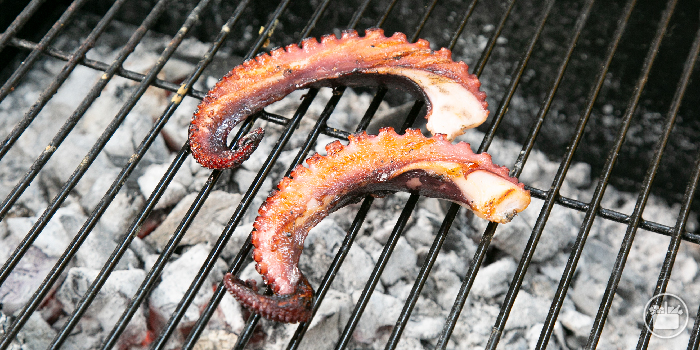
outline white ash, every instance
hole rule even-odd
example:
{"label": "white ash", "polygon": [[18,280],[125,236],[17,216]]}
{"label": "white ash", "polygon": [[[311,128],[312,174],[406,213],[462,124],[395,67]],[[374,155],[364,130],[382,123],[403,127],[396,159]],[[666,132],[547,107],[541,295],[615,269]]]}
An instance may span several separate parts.
{"label": "white ash", "polygon": [[[90,214],[170,100],[169,93],[150,87],[5,283],[0,288],[0,323],[5,327],[28,300]],[[14,349],[44,348],[51,341],[148,198],[175,156],[165,139],[181,146],[187,139],[187,127],[198,100],[187,96],[84,244],[51,295],[62,307],[59,319],[42,307],[32,316],[10,348]],[[237,170],[226,172],[192,223],[145,304],[132,319],[123,338],[131,338],[126,347],[141,349],[149,331],[161,327],[169,318],[277,140],[284,127],[260,120],[267,133],[256,153]],[[179,224],[211,172],[188,158],[155,208],[164,213],[164,220],[143,241],[137,237],[66,343],[65,348],[85,349],[102,342]],[[137,83],[116,76],[106,88],[0,226],[0,260],[5,262],[132,92]],[[413,212],[349,345],[360,350],[383,348],[444,217],[448,202],[422,198]],[[409,195],[397,194],[376,200],[303,341],[303,349],[328,349],[337,341]],[[503,349],[534,348],[584,214],[556,205],[550,215],[501,340]],[[476,279],[449,344],[448,349],[484,348],[543,202],[537,199],[509,225],[499,225],[488,257]],[[403,349],[433,348],[487,223],[462,209],[454,223],[398,345]],[[627,226],[598,218],[593,226],[549,344],[549,349],[577,349],[585,343]],[[639,229],[598,348],[633,348],[641,329],[641,311],[653,290],[670,238]],[[102,73],[79,66],[6,156],[0,169],[0,198],[6,196]],[[322,89],[234,232],[219,261],[187,311],[168,347],[177,348],[248,236],[258,208],[286,172],[331,95],[331,89]],[[358,203],[339,210],[310,231],[300,263],[301,269],[316,288],[335,256],[359,207]],[[45,58],[0,105],[0,136],[7,135],[38,97],[40,91],[64,63]],[[196,346],[197,350],[231,348],[244,326],[246,311],[229,295],[225,296]],[[698,264],[700,248],[683,242],[668,291],[684,298],[693,316],[700,299]],[[372,97],[347,89],[327,124],[352,131]],[[538,151],[532,152],[520,178],[523,183],[547,190],[560,164]],[[573,163],[560,194],[589,202],[597,180],[587,164]],[[283,350],[297,327],[263,320],[250,346]],[[153,35],[139,45],[124,67],[146,73],[168,39]],[[374,133],[382,125],[399,125],[413,103],[392,107],[383,102],[369,131]],[[672,226],[679,209],[651,196],[643,217]],[[496,163],[511,167],[522,147],[514,142],[495,139],[489,149]],[[637,196],[608,187],[602,205],[630,215]],[[189,75],[195,66],[176,57],[170,60],[159,77],[174,82]],[[291,118],[305,91],[300,91],[266,109]],[[99,43],[88,57],[109,62],[119,50]],[[178,57],[197,57],[207,45],[187,39]],[[688,340],[688,329],[671,343],[652,338],[650,349],[676,348]],[[208,89],[223,73],[205,74],[195,88]],[[462,137],[476,148],[484,135],[474,130]],[[312,149],[325,155],[324,146],[335,139],[321,135]],[[261,280],[251,262],[239,276]],[[516,95],[513,110],[532,108]],[[486,42],[483,36],[463,45],[476,48]],[[104,35],[119,37],[120,23]],[[697,227],[697,220],[693,217],[688,227]]]}

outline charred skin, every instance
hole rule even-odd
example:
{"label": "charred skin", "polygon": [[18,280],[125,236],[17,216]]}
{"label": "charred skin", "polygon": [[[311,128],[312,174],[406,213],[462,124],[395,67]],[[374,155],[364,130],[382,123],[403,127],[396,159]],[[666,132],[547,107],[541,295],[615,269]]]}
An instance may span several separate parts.
{"label": "charred skin", "polygon": [[332,212],[369,194],[379,196],[399,191],[413,192],[430,197],[446,199],[471,209],[478,215],[489,220],[506,223],[530,204],[530,196],[523,184],[508,176],[508,169],[493,164],[488,154],[474,154],[467,143],[452,144],[441,134],[426,139],[418,130],[410,129],[400,136],[390,128],[383,128],[376,137],[362,133],[350,137],[346,147],[337,141],[326,146],[327,156],[315,154],[307,160],[308,168],[301,165],[279,183],[277,191],[270,195],[259,210],[252,235],[253,255],[258,272],[272,289],[274,296],[259,295],[243,282],[228,276],[225,282],[228,289],[243,305],[271,319],[286,322],[309,321],[314,290],[297,267],[308,231]]}
{"label": "charred skin", "polygon": [[428,129],[434,134],[443,133],[450,139],[463,133],[465,129],[477,126],[485,120],[488,114],[484,93],[479,90],[480,83],[474,75],[469,74],[466,63],[452,61],[450,51],[444,48],[434,52],[427,41],[419,40],[415,43],[409,43],[403,33],[397,33],[390,37],[385,37],[382,29],[369,29],[362,38],[353,30],[343,32],[340,40],[333,35],[322,36],[320,43],[314,38],[305,39],[300,46],[294,44],[265,53],[244,62],[226,75],[207,94],[193,116],[189,129],[190,148],[195,159],[203,166],[214,169],[234,167],[246,160],[262,139],[262,129],[255,130],[254,135],[238,143],[234,150],[229,149],[226,140],[230,131],[246,118],[297,89],[340,85],[353,86],[387,85],[400,87],[425,98],[427,106]]}

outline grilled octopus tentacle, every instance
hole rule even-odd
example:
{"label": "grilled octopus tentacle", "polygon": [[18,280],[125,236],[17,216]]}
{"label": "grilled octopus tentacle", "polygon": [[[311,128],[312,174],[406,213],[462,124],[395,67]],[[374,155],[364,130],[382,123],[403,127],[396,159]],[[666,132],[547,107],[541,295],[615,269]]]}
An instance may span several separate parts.
{"label": "grilled octopus tentacle", "polygon": [[[232,128],[251,115],[295,90],[303,88],[343,85],[360,85],[365,86],[382,84],[402,87],[413,93],[425,97],[427,106],[428,129],[434,134],[441,133],[451,139],[463,133],[465,129],[477,126],[485,120],[488,114],[484,93],[479,90],[480,84],[476,76],[469,74],[466,63],[452,61],[449,49],[431,51],[428,41],[420,40],[410,44],[403,33],[397,33],[390,37],[385,37],[382,29],[368,29],[362,38],[353,29],[343,32],[340,40],[333,35],[322,36],[320,43],[314,38],[307,38],[299,46],[294,44],[265,53],[244,62],[226,75],[208,93],[193,116],[189,129],[190,148],[195,159],[204,166],[210,168],[226,168],[238,165],[250,155],[261,139],[261,130],[256,131],[258,135],[245,149],[240,144],[234,152],[227,147],[226,140]],[[431,118],[432,113],[438,117]]]}
{"label": "grilled octopus tentacle", "polygon": [[326,146],[327,156],[315,155],[306,160],[308,167],[297,166],[289,177],[283,179],[259,210],[252,235],[253,257],[257,264],[257,270],[276,295],[271,297],[259,295],[237,279],[227,278],[225,283],[229,291],[245,306],[271,319],[288,322],[308,321],[311,315],[313,291],[297,266],[308,231],[329,214],[347,204],[358,201],[368,194],[379,196],[399,191],[412,191],[425,196],[446,199],[471,209],[479,216],[492,221],[506,223],[530,204],[530,196],[523,184],[508,176],[508,169],[493,164],[489,154],[474,154],[468,143],[451,144],[442,133],[428,139],[415,129],[408,129],[405,135],[399,135],[390,128],[383,128],[376,137],[363,133],[351,136],[347,147],[336,141]]}

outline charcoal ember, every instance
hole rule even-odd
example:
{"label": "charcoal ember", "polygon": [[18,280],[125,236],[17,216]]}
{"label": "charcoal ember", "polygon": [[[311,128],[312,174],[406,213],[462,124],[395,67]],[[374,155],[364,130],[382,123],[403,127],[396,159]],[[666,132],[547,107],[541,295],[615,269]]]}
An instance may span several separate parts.
{"label": "charcoal ember", "polygon": [[[114,271],[107,280],[79,322],[73,333],[66,339],[66,346],[78,349],[89,349],[99,346],[120,317],[145,277],[145,271],[139,269]],[[98,270],[81,267],[76,267],[69,270],[66,279],[56,293],[56,297],[64,306],[66,313],[71,314],[98,274]],[[121,336],[119,340],[119,346],[124,348],[135,345],[139,345],[147,338],[147,319],[144,307],[140,307],[131,319]],[[56,325],[61,326],[65,319],[59,319]]]}
{"label": "charcoal ember", "polygon": [[109,236],[111,240],[116,241],[128,230],[139,213],[144,207],[145,203],[145,199],[137,194],[125,193],[127,191],[120,191],[114,198],[109,206],[105,211],[97,225],[97,230],[104,233]]}
{"label": "charcoal ember", "polygon": [[[35,313],[31,315],[13,341],[9,345],[8,350],[35,349],[39,349],[48,348],[57,332],[39,315]],[[0,312],[0,337],[4,336],[5,330],[9,328],[12,322],[10,317]]]}
{"label": "charcoal ember", "polygon": [[234,347],[238,339],[238,335],[224,330],[205,330],[201,335],[192,349],[197,350],[219,350],[230,349]]}
{"label": "charcoal ember", "polygon": [[436,303],[444,310],[450,310],[454,301],[454,297],[458,292],[462,283],[460,277],[452,271],[445,269],[435,269],[430,276],[430,280],[434,286],[434,291],[435,295],[433,297]]}
{"label": "charcoal ember", "polygon": [[[154,209],[163,209],[175,206],[178,202],[188,194],[188,187],[192,184],[193,178],[191,173],[186,166],[178,172],[162,194]],[[168,164],[153,164],[146,169],[143,174],[137,180],[141,194],[146,198],[150,197],[153,192],[156,188],[169,166]]]}
{"label": "charcoal ember", "polygon": [[340,291],[336,289],[330,289],[327,293],[308,329],[301,343],[300,348],[309,349],[325,349],[332,348],[336,344],[342,330],[349,317],[354,305],[349,294]]}
{"label": "charcoal ember", "polygon": [[[197,244],[189,249],[178,258],[170,263],[163,269],[160,282],[153,290],[148,298],[150,319],[155,332],[160,332],[177,307],[181,299],[198,273],[209,253],[211,246],[206,244]],[[176,347],[187,335],[190,329],[199,318],[201,311],[206,305],[213,294],[213,286],[222,280],[226,265],[220,260],[197,293],[188,309],[184,313],[173,336],[170,340],[168,348]]]}
{"label": "charcoal ember", "polygon": [[[592,317],[577,311],[570,303],[565,307],[563,307],[557,319],[561,324],[565,328],[574,334],[578,339],[585,339],[589,336],[591,328],[592,328],[594,319]],[[581,344],[583,347],[585,344]]]}
{"label": "charcoal ember", "polygon": [[[369,253],[360,247],[356,242],[350,249],[344,263],[341,266],[334,281],[334,286],[339,289],[351,292],[354,291],[362,290],[370,277],[374,267],[375,262]],[[379,284],[378,288],[383,288],[383,286]]]}
{"label": "charcoal ember", "polygon": [[[548,223],[542,233],[536,250],[532,259],[538,263],[552,258],[575,241],[584,213],[572,211],[562,207],[556,206],[550,211]],[[520,258],[526,246],[535,223],[539,214],[537,206],[539,200],[534,200],[526,214],[518,215],[511,223],[499,226],[493,239],[492,244],[516,258]]]}
{"label": "charcoal ember", "polygon": [[336,223],[332,219],[328,218],[310,230],[304,242],[304,252],[300,259],[299,266],[302,271],[310,271],[304,275],[312,282],[318,284],[324,276],[325,272],[332,262],[342,243],[346,232]]}
{"label": "charcoal ember", "polygon": [[494,299],[504,294],[508,289],[508,285],[514,274],[517,266],[516,262],[511,257],[505,257],[495,262],[481,267],[477,276],[472,286],[471,295],[478,298]]}
{"label": "charcoal ember", "polygon": [[550,300],[531,294],[525,291],[520,291],[517,296],[510,316],[509,321],[506,325],[506,329],[524,328],[528,328],[535,324],[543,322],[549,309]]}
{"label": "charcoal ember", "polygon": [[[234,194],[221,191],[212,191],[179,244],[191,246],[203,243],[215,243],[223,229],[230,219],[241,197],[239,194]],[[177,228],[198,194],[192,193],[182,199],[168,215],[162,223],[150,234],[144,238],[145,242],[158,251],[161,251]]]}
{"label": "charcoal ember", "polygon": [[[414,339],[426,341],[436,340],[439,336],[444,325],[444,321],[442,317],[437,317],[415,316],[407,323],[405,331],[408,336],[407,339]],[[423,349],[422,344],[419,349]],[[403,338],[400,343],[403,344]]]}
{"label": "charcoal ember", "polygon": [[418,208],[414,214],[417,217],[413,225],[407,229],[404,235],[406,239],[413,247],[417,249],[424,246],[431,246],[435,238],[435,236],[441,224],[444,215],[439,215],[423,208]]}
{"label": "charcoal ember", "polygon": [[404,237],[400,237],[397,242],[394,250],[380,278],[382,282],[385,286],[389,286],[393,285],[402,279],[409,280],[418,274],[417,257],[416,252],[407,241]]}
{"label": "charcoal ember", "polygon": [[[392,296],[375,291],[370,299],[360,320],[353,334],[353,338],[356,342],[367,344],[372,342],[383,333],[390,333],[391,327],[394,326],[402,308],[403,302]],[[355,304],[360,296],[361,292],[356,292],[352,296]]]}
{"label": "charcoal ember", "polygon": [[[54,155],[45,167],[45,171],[40,174],[40,180],[42,184],[48,191],[48,196],[54,198],[65,182],[69,180],[75,170],[84,160],[94,142],[94,138],[77,133],[72,133],[56,151]],[[75,192],[80,199],[85,211],[92,211],[116,177],[119,171],[104,153],[100,153],[75,187]]]}
{"label": "charcoal ember", "polygon": [[[61,222],[76,214],[71,208],[62,208],[57,211],[55,218],[48,223],[42,232],[28,249],[14,270],[0,287],[0,303],[5,314],[13,314],[29,301],[35,291],[52,268],[57,258],[60,257],[71,238]],[[13,252],[31,228],[37,218],[8,218],[0,227],[0,260],[7,261]]]}

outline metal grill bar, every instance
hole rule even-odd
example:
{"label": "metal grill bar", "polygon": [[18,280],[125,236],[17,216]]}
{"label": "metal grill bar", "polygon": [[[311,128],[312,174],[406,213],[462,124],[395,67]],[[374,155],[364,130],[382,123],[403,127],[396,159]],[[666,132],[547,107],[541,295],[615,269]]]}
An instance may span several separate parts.
{"label": "metal grill bar", "polygon": [[[73,127],[92,104],[99,95],[114,74],[114,72],[126,59],[145,34],[148,28],[157,18],[160,13],[164,8],[166,1],[164,0],[157,5],[151,13],[152,15],[144,21],[144,23],[134,34],[110,68],[102,75],[108,79],[102,79],[95,84],[88,95],[47,147],[48,148],[57,148]],[[0,217],[4,217],[21,193],[21,191],[27,187],[53,154],[53,152],[44,152],[34,163],[23,179],[3,202],[0,211]],[[0,272],[0,284],[6,279],[12,269],[9,265],[14,263],[11,257],[5,264]],[[17,256],[15,265],[27,249],[23,249]]]}
{"label": "metal grill bar", "polygon": [[[353,221],[353,222],[333,261],[329,267],[322,281],[316,291],[316,296],[313,302],[312,311],[312,320],[315,315],[332,283],[336,274],[347,255],[374,200],[373,196],[367,196],[363,201],[361,206]],[[360,132],[366,129],[371,119],[378,109],[387,91],[387,88],[380,88],[369,106],[365,114],[356,128],[356,132]],[[302,339],[311,322],[304,322],[298,326],[288,345],[287,350],[297,349],[300,345]]]}
{"label": "metal grill bar", "polygon": [[[19,81],[29,70],[40,56],[42,50],[46,48],[55,38],[60,32],[72,19],[75,14],[84,4],[86,0],[75,0],[63,13],[59,19],[42,39],[36,49],[32,50],[28,57],[24,60],[22,65],[16,70],[0,89],[0,101],[2,101],[13,89]],[[7,139],[3,144],[1,150],[7,147]],[[7,38],[12,38],[8,34]]]}
{"label": "metal grill bar", "polygon": [[[177,244],[184,234],[187,228],[213,187],[221,172],[214,172],[207,183],[207,184],[193,204],[195,210],[190,209],[190,213],[185,218],[176,232],[166,246],[136,294],[132,299],[114,328],[113,328],[107,341],[103,346],[104,349],[109,349],[114,345],[133,315],[145,298],[153,285],[157,280],[164,267],[167,260],[172,254]],[[216,44],[204,59],[196,73],[197,77],[193,76],[190,82],[190,87],[204,68],[213,57],[214,54],[223,41],[224,37],[220,37]],[[234,14],[230,22],[240,17],[240,12],[248,2],[244,2]],[[255,46],[262,46],[262,44],[269,34],[269,30],[262,34],[259,41]],[[244,132],[253,122],[255,118],[249,118],[240,130]],[[165,188],[170,179],[165,178],[161,180],[158,188]],[[156,202],[161,193],[154,192],[151,196],[153,206]],[[221,35],[227,35],[230,26],[223,26]],[[170,166],[172,171],[176,172],[179,167],[175,162]],[[137,226],[131,225],[134,231]]]}
{"label": "metal grill bar", "polygon": [[[638,228],[672,237],[674,227],[647,220],[642,218]],[[555,200],[557,205],[583,212],[588,210],[590,204],[575,199],[560,195]],[[631,220],[629,215],[607,208],[598,208],[598,216],[605,219],[626,224]],[[176,94],[180,86],[176,84],[156,78],[150,85]],[[119,67],[115,75],[138,82],[142,81],[145,75]],[[288,118],[262,111],[259,118],[281,125],[287,124]],[[108,70],[109,65],[85,57],[80,63],[89,68],[102,71]],[[336,129],[324,127],[322,133],[328,136],[340,138],[346,138],[351,133]],[[43,52],[52,57],[67,61],[69,60],[70,55],[54,48],[50,47]],[[36,48],[38,44],[30,42],[26,40],[13,38],[10,43],[19,48],[32,49]],[[693,243],[700,244],[700,235],[692,232],[684,231],[682,235],[682,239]],[[525,185],[534,198],[547,199],[547,191]],[[186,95],[203,100],[206,92],[191,88]]]}
{"label": "metal grill bar", "polygon": [[[586,239],[591,228],[610,177],[614,163],[621,147],[631,119],[632,113],[628,113],[623,121],[623,126],[615,148],[611,151],[602,174],[595,191],[590,205],[580,231],[572,248],[572,252],[569,258],[553,300],[538,341],[537,348],[544,349],[548,344],[557,319],[583,249]],[[593,106],[607,75],[608,70],[633,10],[636,0],[630,0],[623,11],[611,43],[608,48],[606,59],[598,75],[596,84],[588,99],[588,104],[584,113],[589,116],[592,111]]]}
{"label": "metal grill bar", "polygon": [[[659,277],[654,295],[664,292],[681,240],[700,244],[700,235],[686,231],[685,225],[700,176],[700,154],[688,185],[681,210],[674,228],[642,219],[641,215],[657,168],[700,48],[700,31],[694,42],[667,117],[665,134],[656,146],[658,151],[647,173],[635,211],[629,215],[599,206],[652,64],[659,47],[677,0],[669,2],[647,58],[614,148],[609,157],[590,203],[559,196],[558,192],[566,173],[636,0],[629,0],[608,51],[607,60],[599,72],[596,86],[587,100],[587,109],[579,121],[576,134],[549,191],[528,187],[534,197],[544,199],[544,205],[510,287],[487,347],[491,349],[496,347],[551,209],[556,205],[587,212],[538,342],[537,349],[546,348],[590,228],[596,216],[627,224],[628,230],[597,317],[588,348],[595,348],[608,315],[609,309],[637,228],[671,236],[669,250]],[[60,28],[48,33],[38,44],[13,37],[43,0],[33,0],[16,20],[8,30],[0,36],[0,49],[8,43],[19,48],[33,50],[27,65],[32,66],[40,53],[67,61],[63,72],[58,75],[21,122],[0,151],[1,158],[78,64],[137,81],[141,90],[153,85],[176,93],[179,99],[187,95],[202,99],[205,92],[192,90],[192,86],[219,48],[249,0],[242,1],[192,75],[182,86],[154,78],[162,66],[153,69],[146,75],[123,69],[121,64],[146,31],[145,21],[122,51],[123,59],[110,65],[83,57],[117,10],[110,10],[80,48],[71,54],[49,47]],[[193,300],[278,157],[318,91],[311,88],[292,119],[262,111],[242,125],[235,140],[248,131],[258,117],[285,126],[285,130],[212,250],[153,346],[156,350],[163,348]],[[0,346],[4,350],[47,294],[121,187],[162,127],[178,106],[179,100],[169,106],[139,148],[132,164],[126,166],[32,298],[17,316]],[[111,256],[51,345],[52,349],[60,347],[95,298],[170,182],[189,155],[189,146],[185,144]],[[163,269],[222,173],[214,171],[185,216],[102,348],[112,348],[157,281]],[[137,91],[129,100],[88,155],[90,162],[82,169],[77,169],[0,271],[1,285],[75,185],[141,95]],[[446,215],[386,345],[386,349],[395,349],[459,208],[452,204]],[[337,345],[338,350],[346,347],[368,301],[419,197],[411,195]],[[589,0],[580,15],[567,53],[512,172],[516,176],[520,174],[539,132],[593,3]],[[445,348],[497,227],[490,223],[483,235],[436,348]],[[554,2],[549,0],[536,33],[514,72],[508,89],[478,151],[483,152],[489,147],[518,85]],[[374,200],[369,196],[363,203],[337,255],[318,289],[313,308],[315,314],[350,248]],[[321,133],[346,140],[350,132],[327,127],[326,122],[346,89],[337,88],[287,172],[303,161]],[[0,206],[0,219],[4,217],[54,153],[44,151]],[[187,338],[183,349],[192,349],[226,292],[220,284]],[[48,146],[58,147],[102,90],[107,82],[98,82]],[[481,74],[516,2],[511,0],[473,70],[477,76]],[[281,2],[246,58],[258,53],[290,1]],[[388,90],[380,87],[356,130],[365,130]],[[255,329],[259,316],[252,315],[234,348],[243,349]],[[229,272],[239,273],[252,247],[249,238],[229,268]],[[302,37],[308,36],[331,0],[326,0],[318,6],[302,33]],[[476,4],[476,0],[470,4],[450,43],[450,50],[454,47]],[[309,324],[301,323],[288,345],[288,349],[298,348]],[[427,8],[411,41],[416,40],[436,5],[435,0]],[[369,4],[366,0],[352,17],[350,28],[357,26]],[[203,0],[188,17],[185,27],[194,26],[196,13],[207,5],[208,0]],[[697,348],[700,326],[696,322],[688,348]],[[639,337],[638,349],[646,349],[650,335],[644,330]],[[398,2],[392,0],[379,21],[380,27]],[[410,126],[423,105],[419,100],[409,115]],[[159,62],[164,64],[177,46],[171,43]],[[57,23],[67,23],[78,8],[65,12]],[[16,84],[27,72],[15,74],[7,84]],[[167,0],[161,0],[153,12],[159,14]],[[120,7],[124,0],[117,0],[112,9]],[[82,5],[85,0],[77,0],[70,7]],[[0,93],[0,102],[10,92]],[[180,41],[187,34],[178,32]]]}
{"label": "metal grill bar", "polygon": [[[349,342],[352,333],[359,322],[362,315],[374,291],[382,273],[387,264],[400,237],[414,209],[419,197],[416,193],[412,193],[402,211],[377,261],[368,281],[365,286],[345,327],[335,348],[337,350],[341,350],[345,348]],[[414,122],[422,107],[422,103],[417,100],[400,130],[404,130],[410,127]]]}
{"label": "metal grill bar", "polygon": [[[0,158],[2,158],[14,143],[45,106],[72,72],[79,62],[94,45],[98,37],[102,34],[126,0],[119,0],[114,3],[105,16],[101,19],[85,41],[80,46],[70,58],[59,74],[44,91],[36,102],[25,115],[21,123],[15,127],[8,138],[6,144],[8,146],[0,150]],[[0,219],[1,221],[19,197],[50,158],[53,154],[55,150],[61,143],[77,123],[82,114],[78,115],[74,114],[54,138],[50,144],[32,166],[21,182],[17,184],[13,190],[6,198],[0,206]],[[108,80],[103,79],[104,83],[105,85]],[[105,86],[101,86],[98,92]]]}
{"label": "metal grill bar", "polygon": [[[511,310],[521,286],[527,269],[531,261],[538,242],[554,204],[554,199],[558,194],[570,165],[575,151],[580,141],[588,119],[588,115],[584,115],[579,121],[574,138],[567,150],[565,158],[561,163],[539,216],[515,273],[486,347],[488,349],[495,349],[499,341]],[[559,68],[558,75],[553,85],[549,90],[547,99],[541,108],[537,121],[533,127],[526,143],[514,167],[513,174],[519,174],[523,166],[518,164],[524,164],[534,144],[534,140],[539,132],[550,107],[553,98],[564,74],[583,27],[587,20],[593,5],[593,0],[586,2],[576,22],[574,35],[571,39],[567,53]]]}
{"label": "metal grill bar", "polygon": [[[249,341],[255,327],[260,318],[260,314],[253,314],[249,319],[242,333],[239,337],[233,349],[243,349]],[[362,14],[367,7],[369,1],[366,1],[356,12],[349,25],[349,29],[355,29]],[[396,3],[396,1],[392,1],[385,11],[383,18],[379,21],[378,26],[382,24]],[[330,111],[332,111],[339,100],[340,96],[334,93],[334,97],[338,96],[338,99],[329,101],[324,112],[328,110],[330,105]],[[383,98],[385,92],[380,91],[375,96],[373,101],[377,101],[377,107],[381,100],[377,98],[379,97]],[[316,129],[325,124],[324,119],[328,118],[320,117],[316,124],[315,129]],[[295,162],[288,168],[287,175],[291,172],[291,170],[299,164]],[[367,122],[365,126],[369,123],[371,117],[366,113],[365,116],[369,116],[366,120]],[[295,161],[300,161],[301,152],[299,153]],[[317,298],[315,302],[320,305],[321,300]],[[248,249],[252,249],[252,245],[245,245]],[[300,325],[300,328],[308,327],[308,325]],[[222,284],[220,284],[217,290],[222,288]],[[239,273],[237,272],[228,271],[232,273]],[[218,297],[217,303],[221,300]],[[213,302],[209,304],[213,307]],[[267,292],[270,292],[269,287]],[[243,249],[241,249],[240,255]]]}
{"label": "metal grill bar", "polygon": [[[110,124],[88,155],[76,170],[49,207],[35,224],[30,232],[23,242],[27,242],[29,237],[33,241],[47,223],[63,201],[85,172],[129,112],[147,89],[151,81],[175,51],[189,30],[196,22],[200,11],[207,4],[208,0],[203,0],[192,12],[184,25],[164,51],[157,63],[130,98]],[[118,192],[123,184],[157,136],[174,109],[169,113],[160,118],[149,134],[139,147],[129,163],[122,171],[106,194],[95,209],[52,270],[42,285],[46,287],[44,291],[40,288],[39,292],[47,293],[49,285],[54,283],[85,239]],[[77,325],[77,319],[74,324],[67,323],[51,344],[52,348],[60,345],[71,331],[64,331]],[[0,349],[4,349],[8,346],[14,335],[5,337]],[[17,255],[18,250],[22,249],[26,251],[30,245],[24,243],[15,252],[15,256],[21,257],[24,253]],[[15,333],[19,331],[19,327],[14,327]],[[18,262],[19,258],[14,263]]]}
{"label": "metal grill bar", "polygon": [[[700,152],[694,168],[694,173],[689,181],[684,198],[684,202],[683,207],[679,213],[675,227],[675,233],[672,237],[667,250],[667,254],[664,260],[653,296],[656,296],[665,292],[670,279],[671,273],[681,242],[680,235],[681,229],[686,223],[689,214],[691,202],[695,192],[700,174]],[[668,113],[666,128],[664,139],[668,138],[673,127],[682,100],[689,82],[691,73],[700,53],[700,29],[699,29],[685,63],[682,76]],[[647,349],[651,334],[647,327],[643,327],[638,343],[637,349]],[[661,306],[661,298],[655,298],[653,305]],[[646,320],[647,324],[653,325],[650,314]],[[663,150],[658,153],[659,162]],[[654,164],[659,164],[655,160]]]}
{"label": "metal grill bar", "polygon": [[345,349],[350,340],[351,334],[359,322],[361,316],[380,278],[382,272],[387,263],[416,204],[419,197],[417,194],[411,194],[406,205],[402,211],[384,248],[366,285],[344,330],[341,334],[340,339],[335,348],[337,350]]}
{"label": "metal grill bar", "polygon": [[[493,223],[489,223],[484,233],[474,256],[471,261],[467,274],[463,281],[452,308],[437,342],[436,349],[445,349],[453,331],[457,321],[464,306],[469,293],[486,253],[496,229],[497,225]],[[544,29],[545,23],[554,4],[554,0],[551,0],[546,4],[545,9],[526,50],[519,62],[510,80],[510,83],[506,94],[499,105],[496,115],[482,141],[477,152],[484,152],[488,147],[492,141],[497,128],[505,114],[531,55],[538,40]],[[505,25],[505,20],[501,20],[501,24]]]}
{"label": "metal grill bar", "polygon": [[[665,134],[657,144],[655,157],[645,176],[640,194],[630,219],[630,223],[624,237],[607,286],[597,313],[592,330],[585,349],[594,349],[598,343],[616,291],[639,224],[640,219],[651,189],[651,185],[657,170],[666,143],[675,119],[675,115],[671,115],[667,123]],[[630,105],[631,113],[636,106],[658,51],[678,0],[670,0],[658,25],[657,30],[644,62],[644,66],[636,88],[634,99]]]}
{"label": "metal grill bar", "polygon": [[[0,102],[11,92],[22,77],[32,68],[34,63],[40,56],[42,50],[47,47],[60,32],[63,27],[72,19],[74,14],[84,5],[85,0],[75,0],[71,5],[61,16],[39,43],[36,49],[34,49],[24,61],[22,65],[16,70],[0,89]],[[32,121],[25,118],[5,139],[0,146],[0,159],[2,159],[6,153],[23,131]]]}
{"label": "metal grill bar", "polygon": [[23,10],[13,21],[4,32],[0,36],[0,51],[4,48],[8,41],[14,37],[17,33],[26,23],[46,0],[32,0]]}
{"label": "metal grill bar", "polygon": [[[608,208],[600,208],[597,213],[599,217],[620,223],[628,224],[631,220],[631,216]],[[669,226],[646,220],[641,217],[639,228],[668,236],[672,236],[673,232],[673,228]],[[556,203],[564,207],[584,212],[589,209],[589,204],[575,199],[560,196],[555,199]],[[687,231],[682,233],[682,238],[687,241],[698,244],[700,244],[700,234],[688,232]],[[547,191],[531,187],[526,185],[526,189],[528,189],[533,197],[541,199],[546,199],[547,195]]]}
{"label": "metal grill bar", "polygon": [[[0,159],[2,159],[16,141],[58,90],[75,68],[80,60],[84,58],[87,52],[94,46],[95,42],[107,27],[123,4],[126,0],[119,0],[114,2],[107,13],[96,26],[87,38],[70,58],[68,62],[57,76],[41,95],[38,100],[30,109],[22,120],[12,131],[4,141],[1,149],[0,147]],[[12,84],[10,79],[6,84],[11,83],[10,89],[14,88],[15,81]],[[0,218],[4,217],[4,213],[0,212]],[[0,99],[4,98],[3,95]]]}
{"label": "metal grill bar", "polygon": [[[700,181],[700,155],[699,153],[694,166],[695,171],[689,183],[684,196],[683,205],[681,209],[681,214],[677,221],[678,232],[682,232],[683,228],[686,224],[688,219],[689,207],[697,190],[698,184]],[[694,325],[691,332],[687,349],[697,350],[700,343],[699,332],[699,326],[700,324],[698,316],[696,316]],[[672,266],[669,265],[669,271]]]}
{"label": "metal grill bar", "polygon": [[[142,82],[146,77],[146,75],[126,69],[120,66],[114,74],[120,77],[134,81],[138,83]],[[80,64],[86,67],[105,72],[110,70],[111,65],[84,57],[80,60]],[[157,87],[173,93],[177,93],[180,86],[171,82],[156,78],[151,84],[151,86]],[[52,47],[48,47],[42,52],[48,56],[66,61],[70,60],[71,55],[61,50]],[[12,38],[10,42],[14,47],[25,49],[33,50],[37,48],[38,44],[32,42],[24,39]],[[186,95],[202,100],[206,94],[204,90],[190,89]],[[157,4],[153,6],[159,6]]]}
{"label": "metal grill bar", "polygon": [[[126,251],[141,225],[150,214],[153,208],[181,165],[189,154],[189,147],[183,147],[174,161],[164,176],[165,180],[160,182],[147,202],[145,207],[141,212],[102,269],[86,292],[82,299],[77,305],[67,324],[76,323],[87,309],[115,267],[120,258]],[[174,100],[181,99],[196,81],[199,77],[208,63],[209,63],[229,32],[228,28],[240,18],[241,13],[247,2],[243,1],[239,6],[228,23],[224,27],[213,45],[212,49],[205,55],[195,71],[185,84],[183,84]],[[105,342],[108,347],[118,340],[118,335],[113,331]],[[114,329],[116,330],[121,327],[125,327],[126,322],[118,322]],[[154,21],[160,11],[154,11],[151,14]],[[70,333],[69,328],[64,328],[66,334]],[[159,5],[164,6],[167,2],[161,1]]]}

